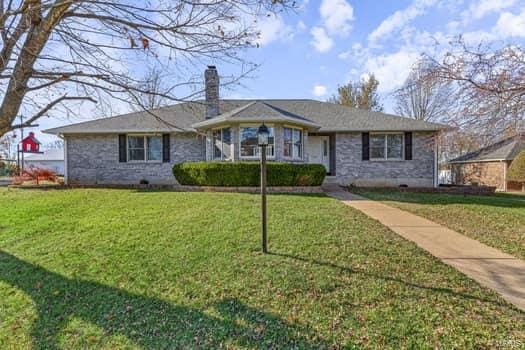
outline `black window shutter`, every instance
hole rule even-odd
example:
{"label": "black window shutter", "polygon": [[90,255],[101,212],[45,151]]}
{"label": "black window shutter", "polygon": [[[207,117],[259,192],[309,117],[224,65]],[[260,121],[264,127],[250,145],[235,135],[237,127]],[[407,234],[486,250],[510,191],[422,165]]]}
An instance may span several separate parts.
{"label": "black window shutter", "polygon": [[412,132],[405,132],[405,160],[412,160],[412,152],[413,154],[412,145]]}
{"label": "black window shutter", "polygon": [[124,134],[119,134],[119,162],[126,162],[127,160],[127,144],[126,135]]}
{"label": "black window shutter", "polygon": [[163,162],[170,162],[170,134],[163,134],[162,137],[163,157]]}
{"label": "black window shutter", "polygon": [[362,133],[362,160],[368,160],[370,159],[369,148],[369,133]]}

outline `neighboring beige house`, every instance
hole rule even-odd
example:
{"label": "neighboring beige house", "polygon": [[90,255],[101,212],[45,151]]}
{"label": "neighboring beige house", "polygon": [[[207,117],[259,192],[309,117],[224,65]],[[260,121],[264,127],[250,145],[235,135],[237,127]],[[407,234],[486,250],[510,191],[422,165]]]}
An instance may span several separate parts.
{"label": "neighboring beige house", "polygon": [[34,167],[46,169],[53,171],[59,175],[64,175],[64,149],[50,149],[43,152],[44,153],[26,154],[24,157],[24,166],[27,167],[33,166]]}
{"label": "neighboring beige house", "polygon": [[452,180],[454,184],[474,184],[490,186],[494,186],[500,191],[521,191],[521,185],[507,180],[507,171],[514,158],[523,150],[525,150],[525,133],[521,133],[498,142],[450,161],[452,173]]}
{"label": "neighboring beige house", "polygon": [[264,122],[271,133],[267,156],[270,161],[324,164],[328,175],[328,181],[365,186],[437,186],[437,150],[434,136],[447,126],[366,110],[362,110],[331,103],[305,99],[232,100],[219,98],[219,76],[215,66],[210,66],[204,73],[206,100],[187,102],[148,111],[138,112],[50,129],[44,132],[60,136],[65,142],[65,179],[68,184],[137,184],[143,179],[152,184],[177,184],[171,169],[175,163],[194,161],[258,161],[259,149],[257,143],[257,128]]}

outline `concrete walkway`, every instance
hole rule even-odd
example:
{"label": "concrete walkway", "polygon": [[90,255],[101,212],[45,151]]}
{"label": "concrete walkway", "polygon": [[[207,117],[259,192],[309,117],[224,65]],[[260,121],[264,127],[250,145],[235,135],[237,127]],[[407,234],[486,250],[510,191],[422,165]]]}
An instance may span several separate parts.
{"label": "concrete walkway", "polygon": [[370,217],[378,221],[406,239],[412,241],[445,263],[454,267],[476,281],[480,284],[497,292],[506,300],[525,312],[525,262],[519,259],[488,246],[431,221],[399,209],[349,193],[340,188],[330,186],[324,190],[328,195],[340,200],[345,204],[361,211]]}

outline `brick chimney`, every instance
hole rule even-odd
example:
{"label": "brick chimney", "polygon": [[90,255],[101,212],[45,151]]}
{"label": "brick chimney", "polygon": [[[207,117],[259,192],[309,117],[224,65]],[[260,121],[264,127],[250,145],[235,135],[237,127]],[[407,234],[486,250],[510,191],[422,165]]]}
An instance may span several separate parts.
{"label": "brick chimney", "polygon": [[205,90],[206,112],[206,119],[210,119],[220,114],[219,107],[219,78],[217,70],[215,66],[210,65],[207,68],[204,75],[205,79]]}

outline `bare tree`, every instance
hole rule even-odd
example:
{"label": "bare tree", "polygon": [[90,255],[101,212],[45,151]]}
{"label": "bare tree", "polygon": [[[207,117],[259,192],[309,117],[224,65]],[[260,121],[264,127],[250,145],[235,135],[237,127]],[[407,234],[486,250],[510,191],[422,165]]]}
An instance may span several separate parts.
{"label": "bare tree", "polygon": [[363,79],[358,82],[350,82],[345,85],[339,86],[336,94],[327,101],[347,106],[376,111],[382,111],[383,107],[380,102],[379,96],[377,92],[379,82],[373,74],[369,74],[368,77]]}
{"label": "bare tree", "polygon": [[[137,103],[136,94],[150,93],[144,87],[144,81],[139,78],[144,67],[154,64],[173,74],[173,82],[168,90],[170,94],[158,93],[160,97],[175,101],[190,99],[200,92],[188,88],[188,83],[196,82],[184,76],[194,65],[219,60],[236,61],[241,68],[239,73],[230,80],[235,80],[254,66],[245,64],[239,54],[239,50],[256,45],[258,33],[252,19],[269,11],[277,11],[290,5],[289,0],[153,0],[147,2],[128,0],[0,0],[0,136],[11,130],[30,125],[43,116],[51,116],[58,110],[68,113],[76,103],[118,100]],[[26,117],[23,125],[15,124],[15,118],[20,112]]]}
{"label": "bare tree", "polygon": [[424,79],[426,73],[431,67],[431,62],[423,58],[416,63],[404,83],[402,87],[395,91],[394,96],[396,103],[394,109],[397,114],[418,120],[431,121],[438,121],[447,119],[453,109],[452,89],[449,82],[443,81],[436,79]]}
{"label": "bare tree", "polygon": [[510,45],[497,49],[481,44],[474,48],[468,47],[460,37],[456,42],[452,43],[452,49],[440,60],[426,57],[433,61],[423,78],[428,81],[443,81],[452,83],[454,87],[453,96],[459,107],[454,116],[454,122],[459,126],[476,132],[488,142],[504,134],[515,132],[525,119],[525,50],[517,45]]}
{"label": "bare tree", "polygon": [[169,95],[171,91],[167,91],[165,82],[169,79],[164,78],[161,72],[158,68],[154,67],[147,71],[146,75],[144,78],[144,83],[139,87],[143,90],[148,92],[142,93],[137,93],[136,98],[137,104],[132,107],[136,110],[148,109],[149,110],[164,106],[171,101],[163,96]]}
{"label": "bare tree", "polygon": [[61,139],[59,139],[52,142],[47,143],[45,146],[46,149],[64,149],[64,141]]}

